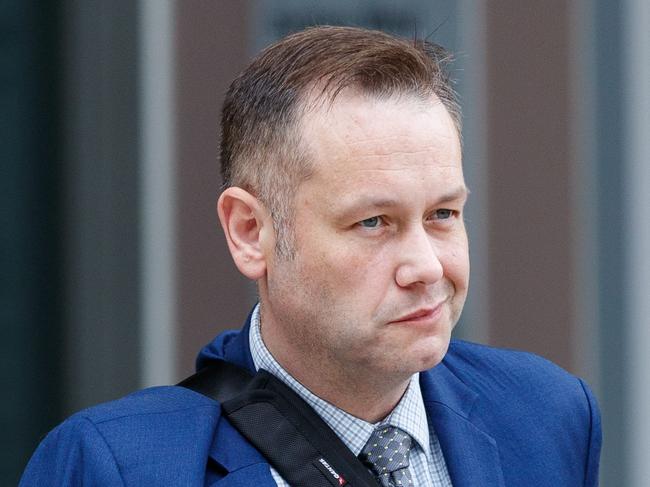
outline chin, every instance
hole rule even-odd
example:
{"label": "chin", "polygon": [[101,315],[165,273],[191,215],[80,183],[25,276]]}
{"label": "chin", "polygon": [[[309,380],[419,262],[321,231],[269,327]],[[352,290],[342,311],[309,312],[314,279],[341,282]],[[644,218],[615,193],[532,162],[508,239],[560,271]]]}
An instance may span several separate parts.
{"label": "chin", "polygon": [[422,344],[424,347],[414,351],[412,356],[415,360],[413,364],[415,369],[413,373],[430,369],[438,365],[444,358],[447,352],[449,345],[449,340],[437,337],[432,343]]}

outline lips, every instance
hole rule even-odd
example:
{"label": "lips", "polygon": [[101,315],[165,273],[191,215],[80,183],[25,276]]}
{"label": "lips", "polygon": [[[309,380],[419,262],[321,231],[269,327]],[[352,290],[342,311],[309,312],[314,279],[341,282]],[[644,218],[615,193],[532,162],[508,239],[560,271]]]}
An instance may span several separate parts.
{"label": "lips", "polygon": [[415,311],[400,317],[396,319],[391,321],[391,323],[415,322],[428,320],[436,316],[439,312],[442,307],[442,304],[446,301],[442,301],[437,305],[433,307],[428,307],[420,308]]}

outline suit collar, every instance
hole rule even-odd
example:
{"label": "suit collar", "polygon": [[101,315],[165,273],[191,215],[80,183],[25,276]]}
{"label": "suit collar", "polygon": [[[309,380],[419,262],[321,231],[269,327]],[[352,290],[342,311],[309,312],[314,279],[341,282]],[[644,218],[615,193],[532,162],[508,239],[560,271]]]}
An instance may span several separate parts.
{"label": "suit collar", "polygon": [[240,332],[236,334],[231,340],[224,344],[223,351],[223,358],[228,361],[247,369],[255,374],[256,370],[250,349],[250,344],[249,340],[252,312],[251,312],[248,317],[244,326]]}
{"label": "suit collar", "polygon": [[467,487],[488,485],[498,487],[504,485],[504,481],[496,441],[479,426],[478,416],[475,412],[480,410],[480,396],[464,384],[447,366],[445,361],[430,370],[419,374],[423,398],[430,422],[438,438],[453,485]]}
{"label": "suit collar", "polygon": [[479,398],[478,394],[463,383],[447,366],[444,360],[439,365],[420,374],[420,381],[422,390],[423,400],[427,403],[438,403],[452,410],[457,414],[464,418],[468,419],[475,404]]}
{"label": "suit collar", "polygon": [[239,366],[249,370],[254,373],[255,369],[249,346],[249,336],[251,312],[242,330],[232,330],[221,333],[216,337],[199,352],[196,362],[196,370],[200,370],[217,360],[225,360]]}

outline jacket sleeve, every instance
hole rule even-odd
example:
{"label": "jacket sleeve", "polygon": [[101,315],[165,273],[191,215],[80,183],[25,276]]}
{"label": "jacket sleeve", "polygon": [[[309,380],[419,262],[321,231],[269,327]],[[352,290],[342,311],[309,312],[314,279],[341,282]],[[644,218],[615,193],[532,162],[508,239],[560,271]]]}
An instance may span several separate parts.
{"label": "jacket sleeve", "polygon": [[121,487],[125,485],[121,477],[118,466],[109,446],[93,423],[88,419],[79,415],[75,415],[50,432],[38,447],[28,464],[19,483],[19,487],[82,486],[110,486]]}
{"label": "jacket sleeve", "polygon": [[581,384],[587,399],[590,415],[590,420],[589,440],[585,470],[585,487],[595,487],[598,485],[599,465],[602,440],[601,420],[600,413],[597,402],[593,394],[587,385],[581,380]]}

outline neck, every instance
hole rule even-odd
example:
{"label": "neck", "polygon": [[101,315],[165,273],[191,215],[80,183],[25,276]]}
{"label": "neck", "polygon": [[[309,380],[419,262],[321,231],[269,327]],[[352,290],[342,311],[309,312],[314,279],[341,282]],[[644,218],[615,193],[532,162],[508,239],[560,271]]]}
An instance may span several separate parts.
{"label": "neck", "polygon": [[308,350],[303,353],[293,347],[287,346],[272,333],[268,333],[266,327],[262,327],[262,338],[266,347],[274,358],[290,375],[317,396],[346,412],[369,423],[376,423],[385,418],[396,406],[408,387],[410,377],[400,378],[390,378],[385,374],[367,372],[367,368],[362,366],[356,367],[342,366],[332,357],[320,350]]}
{"label": "neck", "polygon": [[[322,375],[310,377],[305,374],[302,380],[293,374],[297,379],[316,395],[352,415],[371,423],[376,423],[387,417],[397,405],[408,387],[409,379],[390,385],[383,381],[376,383],[364,377],[355,378],[342,376],[336,377],[333,373],[326,377]],[[300,370],[295,372],[300,375]]]}

